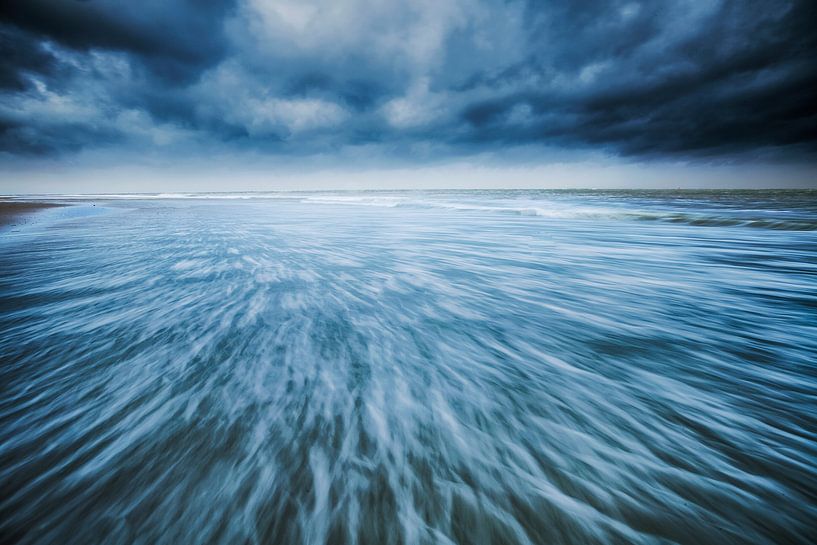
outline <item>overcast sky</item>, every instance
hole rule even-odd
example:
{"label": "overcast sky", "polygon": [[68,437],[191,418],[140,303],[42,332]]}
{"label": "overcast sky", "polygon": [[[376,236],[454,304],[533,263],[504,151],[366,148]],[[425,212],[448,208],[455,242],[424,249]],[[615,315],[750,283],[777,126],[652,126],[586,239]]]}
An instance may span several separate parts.
{"label": "overcast sky", "polygon": [[0,192],[196,189],[213,190],[316,187],[543,186],[817,186],[817,2],[762,0],[549,1],[421,0],[223,0],[3,0],[0,13]]}

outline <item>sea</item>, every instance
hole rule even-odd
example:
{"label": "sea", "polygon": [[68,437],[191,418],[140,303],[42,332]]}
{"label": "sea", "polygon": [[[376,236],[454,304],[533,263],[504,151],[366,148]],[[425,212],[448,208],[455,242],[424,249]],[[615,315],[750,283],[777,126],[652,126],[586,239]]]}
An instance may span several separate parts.
{"label": "sea", "polygon": [[0,542],[28,544],[532,544],[809,544],[817,541],[817,191],[482,191],[474,190],[136,194],[17,196],[17,200],[50,200],[67,206],[42,210],[25,222],[0,228]]}

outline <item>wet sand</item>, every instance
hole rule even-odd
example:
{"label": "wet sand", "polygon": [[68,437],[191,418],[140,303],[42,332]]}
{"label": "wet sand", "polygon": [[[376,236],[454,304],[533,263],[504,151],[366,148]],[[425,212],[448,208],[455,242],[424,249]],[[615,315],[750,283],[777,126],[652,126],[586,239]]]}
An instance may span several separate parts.
{"label": "wet sand", "polygon": [[503,544],[762,545],[815,543],[817,467],[815,325],[817,242],[817,200],[811,192],[730,192],[522,191],[355,192],[216,196],[35,197],[25,200],[65,203],[65,208],[34,212],[0,242],[0,543],[84,545],[97,543],[212,544]]}
{"label": "wet sand", "polygon": [[61,206],[60,204],[43,202],[0,201],[0,227],[19,224],[27,221],[27,216],[34,212],[47,208]]}

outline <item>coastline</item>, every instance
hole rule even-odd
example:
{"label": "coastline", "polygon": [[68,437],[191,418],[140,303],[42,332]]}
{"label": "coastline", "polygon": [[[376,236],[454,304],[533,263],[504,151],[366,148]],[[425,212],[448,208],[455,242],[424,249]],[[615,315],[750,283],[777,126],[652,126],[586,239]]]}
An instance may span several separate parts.
{"label": "coastline", "polygon": [[15,226],[27,222],[27,218],[34,213],[44,209],[63,206],[62,204],[37,201],[38,202],[18,201],[4,201],[0,200],[0,227],[4,227]]}

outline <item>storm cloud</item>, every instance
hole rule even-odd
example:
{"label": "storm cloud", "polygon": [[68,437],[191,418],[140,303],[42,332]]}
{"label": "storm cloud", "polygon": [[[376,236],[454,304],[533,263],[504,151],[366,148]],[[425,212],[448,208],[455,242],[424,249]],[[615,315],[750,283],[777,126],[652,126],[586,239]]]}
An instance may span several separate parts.
{"label": "storm cloud", "polygon": [[385,156],[418,157],[460,156],[497,150],[592,150],[626,158],[675,158],[792,157],[811,162],[817,154],[817,4],[810,1],[597,1],[515,1],[439,0],[404,3],[392,1],[202,0],[123,2],[112,0],[6,0],[0,8],[0,151],[3,156],[64,156],[84,150],[106,149],[184,155],[243,150],[283,156],[329,155],[356,148],[374,149]]}

